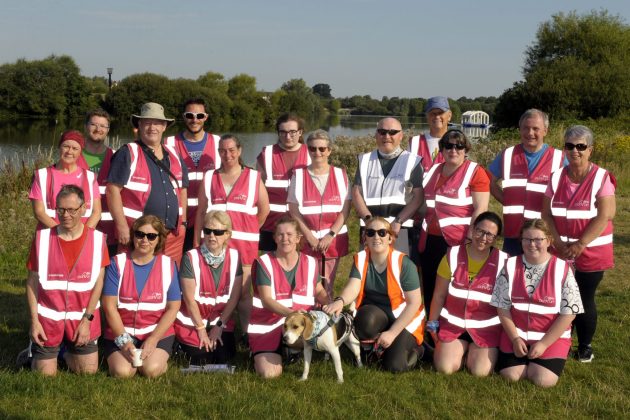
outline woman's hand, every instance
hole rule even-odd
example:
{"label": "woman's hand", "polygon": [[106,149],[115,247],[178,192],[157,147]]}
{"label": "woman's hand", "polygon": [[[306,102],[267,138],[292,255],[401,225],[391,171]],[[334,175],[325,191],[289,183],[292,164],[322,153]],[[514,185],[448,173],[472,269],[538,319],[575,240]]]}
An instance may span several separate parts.
{"label": "woman's hand", "polygon": [[126,358],[129,363],[133,364],[134,355],[134,351],[136,348],[132,341],[126,342],[120,350],[122,355]]}
{"label": "woman's hand", "polygon": [[155,351],[158,341],[157,339],[152,336],[150,336],[146,339],[145,339],[141,347],[142,351],[141,359],[144,360],[150,357],[153,352]]}
{"label": "woman's hand", "polygon": [[322,309],[326,314],[330,315],[339,316],[344,306],[344,304],[342,300],[336,300],[326,305],[323,305]]}
{"label": "woman's hand", "polygon": [[223,341],[222,341],[221,337],[223,330],[222,328],[217,326],[213,326],[210,331],[209,338],[209,343],[210,351],[214,351],[217,347],[217,342],[223,345]]}
{"label": "woman's hand", "polygon": [[527,355],[528,351],[527,345],[525,341],[521,338],[517,337],[512,341],[514,354],[518,357],[523,357]]}
{"label": "woman's hand", "polygon": [[541,341],[543,340],[541,340],[532,345],[527,355],[529,359],[535,359],[540,357],[547,350],[548,346]]}
{"label": "woman's hand", "polygon": [[89,342],[90,338],[90,322],[86,318],[82,318],[75,332],[73,339],[73,343],[77,346],[84,346]]}
{"label": "woman's hand", "polygon": [[326,233],[323,238],[319,240],[318,244],[317,249],[320,253],[325,254],[327,251],[333,239],[333,237],[327,234]]}
{"label": "woman's hand", "polygon": [[197,330],[199,341],[200,339],[199,349],[204,348],[206,352],[210,352],[210,340],[206,329],[202,328]]}
{"label": "woman's hand", "polygon": [[567,245],[566,250],[566,254],[568,259],[576,259],[583,252],[586,247],[581,241],[577,241],[571,243]]}
{"label": "woman's hand", "polygon": [[30,330],[30,337],[33,342],[40,346],[43,346],[44,342],[48,340],[43,328],[40,322],[37,319],[32,322]]}
{"label": "woman's hand", "polygon": [[392,332],[393,331],[388,330],[383,332],[378,336],[376,343],[376,346],[379,347],[379,346],[385,349],[389,348],[393,342],[396,338],[397,335]]}

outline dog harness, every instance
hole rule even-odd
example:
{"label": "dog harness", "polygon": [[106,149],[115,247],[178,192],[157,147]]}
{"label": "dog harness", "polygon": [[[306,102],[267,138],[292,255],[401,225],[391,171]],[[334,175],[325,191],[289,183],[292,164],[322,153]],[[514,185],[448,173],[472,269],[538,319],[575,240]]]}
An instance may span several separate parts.
{"label": "dog harness", "polygon": [[352,325],[352,315],[348,313],[343,313],[339,316],[335,316],[329,317],[325,312],[319,311],[309,311],[308,315],[311,319],[313,323],[313,331],[310,337],[306,341],[318,351],[322,351],[317,345],[317,340],[331,327],[339,322],[342,318],[345,319],[346,328],[342,336],[337,338],[337,342],[342,342],[353,330],[353,328],[347,328]]}

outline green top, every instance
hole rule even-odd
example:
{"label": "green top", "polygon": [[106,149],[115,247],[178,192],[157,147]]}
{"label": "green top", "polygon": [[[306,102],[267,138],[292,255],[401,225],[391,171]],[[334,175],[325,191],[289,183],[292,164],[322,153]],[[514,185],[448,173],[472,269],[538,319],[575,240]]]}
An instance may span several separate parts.
{"label": "green top", "polygon": [[[271,280],[264,269],[260,263],[256,263],[256,285],[271,286]],[[290,286],[292,290],[295,286],[295,277],[299,263],[299,258],[298,261],[293,268],[288,271],[281,269],[284,273],[286,279]]]}
{"label": "green top", "polygon": [[[380,273],[377,272],[371,260],[368,265],[364,290],[364,299],[362,304],[373,304],[391,314],[391,305],[387,291],[387,269]],[[406,292],[420,288],[420,282],[416,266],[405,254],[402,261],[400,281],[402,289]],[[361,274],[354,263],[349,277],[361,279]]]}
{"label": "green top", "polygon": [[99,172],[105,158],[107,152],[106,151],[100,154],[93,154],[83,149],[83,155],[86,161],[90,171],[97,173]]}
{"label": "green top", "polygon": [[[190,278],[194,279],[194,271],[189,257],[187,253],[182,258],[181,266],[179,274],[180,278]],[[214,281],[215,288],[217,288],[219,284],[220,279],[223,269],[223,262],[217,268],[209,267]],[[242,267],[240,261],[237,265],[237,270],[235,276],[242,276],[243,274]],[[200,262],[206,264],[201,256]]]}

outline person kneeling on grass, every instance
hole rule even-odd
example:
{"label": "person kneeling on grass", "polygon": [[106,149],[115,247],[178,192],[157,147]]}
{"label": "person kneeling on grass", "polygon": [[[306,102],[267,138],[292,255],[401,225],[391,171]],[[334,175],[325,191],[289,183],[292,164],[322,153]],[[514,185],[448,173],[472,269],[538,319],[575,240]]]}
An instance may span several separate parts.
{"label": "person kneeling on grass", "polygon": [[180,273],[183,302],[175,322],[175,331],[178,342],[192,365],[225,364],[235,356],[236,350],[232,315],[240,300],[243,271],[239,252],[227,245],[232,235],[232,224],[227,212],[214,210],[205,214],[202,226],[203,237],[201,246],[191,250],[184,254]]}
{"label": "person kneeling on grass", "polygon": [[262,255],[255,260],[252,269],[254,294],[251,317],[248,329],[250,348],[254,358],[254,366],[257,373],[264,378],[273,378],[282,374],[282,330],[285,317],[295,310],[314,310],[316,301],[323,304],[329,302],[328,296],[318,277],[319,272],[316,259],[297,250],[301,237],[297,222],[289,216],[280,217],[273,235],[277,250]]}
{"label": "person kneeling on grass", "polygon": [[[133,377],[137,372],[148,377],[157,377],[166,372],[168,360],[175,340],[173,324],[180,306],[181,300],[178,272],[173,260],[162,253],[168,233],[161,219],[152,215],[146,215],[137,219],[132,226],[131,251],[116,255],[107,269],[102,301],[107,321],[105,336],[105,350],[110,374],[115,377]],[[137,349],[141,350],[140,361],[136,354]]]}
{"label": "person kneeling on grass", "polygon": [[496,306],[504,330],[501,339],[497,368],[502,376],[513,381],[528,379],[535,384],[542,387],[552,387],[556,384],[563,370],[571,345],[571,324],[577,314],[584,312],[578,287],[571,268],[567,262],[550,254],[549,249],[553,244],[552,234],[547,224],[542,219],[532,219],[524,222],[521,232],[523,255],[509,258],[496,281],[490,305]]}
{"label": "person kneeling on grass", "polygon": [[373,340],[377,354],[382,351],[383,368],[391,372],[399,372],[406,371],[414,367],[422,351],[424,316],[419,278],[416,267],[406,255],[394,249],[395,236],[389,223],[385,218],[379,216],[371,218],[366,224],[365,239],[366,249],[356,254],[348,282],[342,293],[330,304],[322,308],[328,314],[340,315],[344,305],[356,300],[357,311],[354,322],[358,338],[362,341]]}
{"label": "person kneeling on grass", "polygon": [[57,371],[57,357],[63,344],[66,349],[64,358],[70,370],[76,373],[95,373],[98,369],[98,353],[97,340],[101,332],[100,314],[98,310],[99,299],[103,285],[104,267],[110,263],[104,234],[82,224],[81,219],[85,213],[84,193],[80,187],[73,185],[64,185],[57,194],[55,211],[60,221],[56,227],[38,230],[34,239],[27,265],[29,272],[26,288],[27,299],[31,317],[30,331],[32,360],[31,369],[46,375],[55,375]]}
{"label": "person kneeling on grass", "polygon": [[484,212],[477,217],[473,224],[471,243],[464,245],[458,245],[448,249],[439,266],[434,295],[432,300],[430,313],[426,328],[431,334],[436,344],[434,355],[434,366],[439,373],[450,374],[461,369],[463,361],[474,376],[486,376],[492,374],[497,359],[499,342],[502,330],[496,308],[489,304],[497,275],[501,272],[508,255],[493,247],[496,237],[501,234],[502,222],[499,216],[491,212]]}

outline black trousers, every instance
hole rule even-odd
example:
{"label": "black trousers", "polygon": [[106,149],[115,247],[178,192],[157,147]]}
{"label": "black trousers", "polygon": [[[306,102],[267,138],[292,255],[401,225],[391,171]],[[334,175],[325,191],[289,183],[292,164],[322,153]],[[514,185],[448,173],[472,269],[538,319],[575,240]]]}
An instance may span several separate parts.
{"label": "black trousers", "polygon": [[448,245],[442,236],[428,235],[426,246],[424,252],[419,254],[422,279],[422,284],[423,300],[427,314],[428,314],[430,310],[432,297],[434,292],[437,270],[442,259],[446,253]]}
{"label": "black trousers", "polygon": [[[403,330],[392,343],[389,348],[385,349],[382,358],[382,364],[384,369],[391,372],[401,372],[406,371],[414,367],[417,355],[416,352],[417,345],[415,339],[407,330]],[[357,311],[354,322],[357,335],[360,340],[375,339],[382,332],[388,329],[393,322],[389,318],[385,311],[375,305],[367,304],[361,306]]]}
{"label": "black trousers", "polygon": [[581,298],[584,308],[584,313],[576,316],[574,323],[579,345],[587,345],[591,344],[596,329],[597,321],[597,310],[595,300],[595,295],[596,289],[603,278],[604,271],[590,272],[583,272],[575,270],[575,276],[580,292]]}

